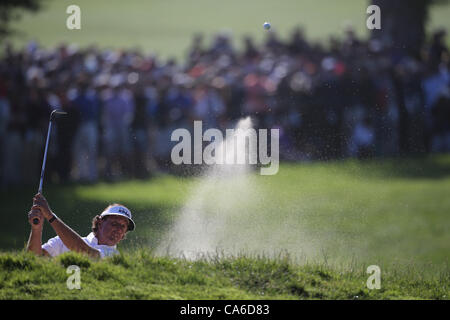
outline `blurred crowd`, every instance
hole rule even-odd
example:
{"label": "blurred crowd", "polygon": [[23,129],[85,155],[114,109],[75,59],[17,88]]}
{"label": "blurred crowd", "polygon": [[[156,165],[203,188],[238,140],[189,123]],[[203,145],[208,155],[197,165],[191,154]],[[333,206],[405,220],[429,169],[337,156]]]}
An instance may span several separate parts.
{"label": "blurred crowd", "polygon": [[38,182],[50,112],[54,107],[68,112],[68,116],[59,118],[52,131],[46,174],[52,181],[92,182],[125,178],[145,178],[160,170],[170,168],[171,134],[175,128],[192,128],[194,120],[203,120],[203,130],[213,127],[221,129],[232,128],[238,119],[250,115],[256,128],[280,128],[280,159],[293,161],[318,160],[351,157],[364,158],[450,151],[450,57],[445,42],[445,31],[436,31],[419,55],[409,54],[374,39],[359,39],[350,28],[340,38],[332,37],[324,44],[308,41],[301,28],[296,28],[287,40],[281,40],[275,32],[267,32],[267,38],[258,45],[249,37],[244,38],[243,49],[237,51],[229,34],[217,34],[207,47],[203,35],[195,35],[186,59],[181,63],[171,60],[163,62],[153,55],[145,55],[137,50],[100,50],[94,47],[80,49],[72,45],[45,50],[33,42],[17,52],[6,44],[0,58],[0,186]]}

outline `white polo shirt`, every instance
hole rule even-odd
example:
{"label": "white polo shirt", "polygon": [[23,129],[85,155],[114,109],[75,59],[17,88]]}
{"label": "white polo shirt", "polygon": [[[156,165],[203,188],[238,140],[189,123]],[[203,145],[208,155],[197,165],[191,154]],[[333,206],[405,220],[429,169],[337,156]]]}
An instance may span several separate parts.
{"label": "white polo shirt", "polygon": [[[115,246],[98,245],[98,240],[92,232],[87,236],[82,238],[88,245],[100,251],[100,257],[103,258],[114,255],[119,253]],[[49,239],[48,242],[42,245],[42,249],[46,250],[50,255],[50,256],[54,257],[70,250],[66,247],[58,235],[56,237]]]}

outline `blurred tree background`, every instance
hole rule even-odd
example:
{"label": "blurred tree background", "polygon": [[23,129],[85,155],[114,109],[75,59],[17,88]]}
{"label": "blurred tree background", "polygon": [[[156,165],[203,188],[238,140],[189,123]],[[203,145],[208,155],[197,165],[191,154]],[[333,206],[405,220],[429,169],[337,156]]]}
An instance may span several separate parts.
{"label": "blurred tree background", "polygon": [[42,9],[44,0],[2,0],[0,3],[0,40],[6,37],[14,34],[14,29],[11,29],[10,25],[12,21],[20,19],[24,11],[35,12]]}
{"label": "blurred tree background", "polygon": [[372,30],[371,37],[380,39],[385,43],[391,45],[397,50],[401,52],[405,51],[418,57],[420,56],[420,51],[426,38],[425,27],[428,20],[431,5],[447,4],[448,0],[422,0],[402,1],[380,0],[372,0],[371,3],[380,7],[381,11],[381,22],[382,28],[378,30],[376,29]]}

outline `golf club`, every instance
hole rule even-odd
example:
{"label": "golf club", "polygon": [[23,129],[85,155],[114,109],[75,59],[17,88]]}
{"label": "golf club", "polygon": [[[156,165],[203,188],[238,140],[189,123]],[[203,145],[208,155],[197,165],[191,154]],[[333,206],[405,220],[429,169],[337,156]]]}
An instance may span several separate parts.
{"label": "golf club", "polygon": [[[39,185],[38,192],[42,194],[42,190],[44,177],[46,161],[48,148],[50,137],[52,125],[52,123],[55,119],[56,115],[64,115],[68,113],[63,111],[61,111],[56,109],[51,112],[50,116],[48,129],[45,148],[44,155],[41,172]],[[39,219],[34,217],[33,222],[35,224],[39,224]]]}

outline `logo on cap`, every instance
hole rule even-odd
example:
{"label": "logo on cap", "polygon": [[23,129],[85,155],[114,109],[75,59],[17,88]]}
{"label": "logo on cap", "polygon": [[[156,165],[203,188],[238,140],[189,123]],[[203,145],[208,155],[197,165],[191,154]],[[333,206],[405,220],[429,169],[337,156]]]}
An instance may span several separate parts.
{"label": "logo on cap", "polygon": [[122,208],[119,208],[118,211],[118,213],[122,213],[126,215],[128,217],[130,217],[130,215],[128,211]]}

